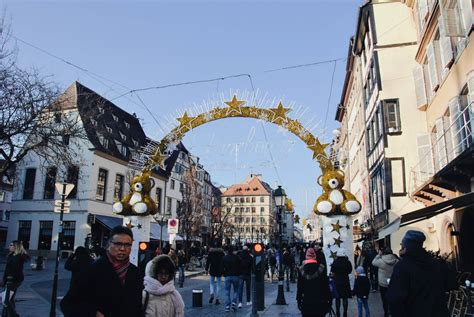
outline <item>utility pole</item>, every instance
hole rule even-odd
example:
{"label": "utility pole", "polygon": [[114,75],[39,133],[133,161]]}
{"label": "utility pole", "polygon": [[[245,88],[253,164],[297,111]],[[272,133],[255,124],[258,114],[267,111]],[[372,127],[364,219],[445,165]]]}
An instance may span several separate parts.
{"label": "utility pole", "polygon": [[52,293],[51,300],[50,317],[56,317],[57,286],[58,282],[58,269],[60,257],[60,253],[63,236],[63,215],[70,212],[70,201],[66,201],[66,198],[75,186],[74,184],[62,183],[56,183],[55,186],[61,196],[61,200],[56,200],[54,205],[60,205],[54,208],[54,212],[60,212],[60,217],[58,233],[56,258],[54,276]]}

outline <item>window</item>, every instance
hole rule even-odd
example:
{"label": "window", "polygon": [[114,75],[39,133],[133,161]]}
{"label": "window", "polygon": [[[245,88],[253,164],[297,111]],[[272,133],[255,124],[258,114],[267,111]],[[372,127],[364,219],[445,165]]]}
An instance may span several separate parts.
{"label": "window", "polygon": [[264,213],[265,211],[265,207],[261,207],[260,210],[261,213]]}
{"label": "window", "polygon": [[53,221],[40,221],[40,226],[38,242],[38,250],[50,250],[51,248],[52,233],[53,227]]}
{"label": "window", "polygon": [[256,222],[256,218],[254,217],[251,218],[252,223],[255,223]]}
{"label": "window", "polygon": [[136,140],[132,138],[132,141],[135,148],[138,148],[139,144],[140,143]]}
{"label": "window", "polygon": [[254,207],[252,207],[252,213],[255,213],[256,212],[256,208]]}
{"label": "window", "polygon": [[33,199],[34,189],[35,183],[36,169],[34,168],[28,168],[26,171],[25,178],[23,195],[23,199]]}
{"label": "window", "polygon": [[121,200],[123,196],[124,177],[123,175],[117,174],[116,175],[114,187],[114,200]]}
{"label": "window", "polygon": [[118,116],[117,116],[114,114],[112,114],[112,117],[115,122],[118,122]]}
{"label": "window", "polygon": [[61,120],[62,116],[61,112],[58,112],[54,113],[54,122],[57,123],[61,123]]}
{"label": "window", "polygon": [[106,131],[111,134],[112,134],[113,131],[111,127],[107,126],[106,127]]}
{"label": "window", "polygon": [[162,188],[158,187],[156,189],[156,195],[155,197],[157,205],[160,211],[161,214],[161,210],[162,204],[161,205],[162,200],[161,198],[162,196]]}
{"label": "window", "polygon": [[240,212],[240,208],[238,207],[236,207],[235,210],[236,213],[239,213]]}
{"label": "window", "polygon": [[64,145],[68,146],[70,142],[70,135],[66,134],[62,136],[62,141],[63,145]]}
{"label": "window", "polygon": [[98,110],[100,114],[104,114],[105,112],[105,110],[101,107],[99,105]]}
{"label": "window", "polygon": [[66,182],[69,183],[74,184],[74,187],[68,196],[68,198],[75,198],[77,197],[78,185],[79,171],[79,167],[77,166],[69,166],[68,169],[67,173]]}
{"label": "window", "polygon": [[376,215],[385,211],[389,208],[388,203],[386,196],[386,190],[385,186],[389,186],[388,182],[385,178],[385,173],[383,167],[378,167],[375,171],[371,176],[370,184],[371,198],[371,204],[374,215]]}
{"label": "window", "polygon": [[128,147],[123,143],[117,140],[115,140],[116,146],[119,151],[120,152],[122,156],[127,157],[128,155]]}
{"label": "window", "polygon": [[130,124],[126,121],[124,121],[124,124],[127,129],[130,129]]}
{"label": "window", "polygon": [[96,196],[96,200],[98,200],[105,201],[106,195],[107,176],[108,172],[107,170],[100,168],[99,170],[97,184]]}
{"label": "window", "polygon": [[246,207],[246,213],[249,213],[250,211],[250,207]]}
{"label": "window", "polygon": [[230,213],[231,212],[231,208],[229,207],[227,207],[226,211],[227,209],[227,213]]}
{"label": "window", "polygon": [[175,181],[173,178],[170,183],[170,189],[173,190],[175,189]]}
{"label": "window", "polygon": [[168,197],[167,196],[167,201],[166,212],[167,214],[171,214],[172,206],[172,198]]}
{"label": "window", "polygon": [[254,203],[256,202],[256,197],[252,197],[251,199],[253,204]]}
{"label": "window", "polygon": [[227,197],[226,200],[227,203],[231,203],[231,198],[229,197]]}
{"label": "window", "polygon": [[25,249],[29,249],[29,245],[31,232],[31,227],[32,221],[26,220],[28,221],[20,221],[18,222],[19,226],[18,235],[18,240],[22,242]]}
{"label": "window", "polygon": [[100,144],[106,149],[110,148],[109,147],[109,140],[101,134],[98,134],[98,137]]}
{"label": "window", "polygon": [[401,132],[400,107],[399,109],[399,106],[398,99],[393,99],[395,100],[385,100],[383,101],[384,109],[383,108],[384,114],[385,128],[388,134]]}
{"label": "window", "polygon": [[243,197],[240,198],[240,203],[244,203],[245,201]]}
{"label": "window", "polygon": [[249,223],[250,221],[250,217],[246,217],[245,220],[246,223]]}
{"label": "window", "polygon": [[262,195],[260,198],[260,202],[263,203],[265,202],[265,199]]}
{"label": "window", "polygon": [[246,197],[246,203],[249,203],[250,201],[250,197]]}
{"label": "window", "polygon": [[123,133],[120,131],[119,132],[119,133],[123,141],[126,141],[127,140],[127,136]]}
{"label": "window", "polygon": [[97,126],[97,120],[91,118],[90,121],[93,126]]}
{"label": "window", "polygon": [[237,197],[235,197],[234,200],[235,203],[238,203],[239,202],[239,198]]}
{"label": "window", "polygon": [[55,183],[56,179],[57,169],[56,167],[48,167],[46,173],[46,175],[44,187],[44,199],[54,199],[55,189]]}
{"label": "window", "polygon": [[64,221],[63,226],[63,237],[61,249],[64,250],[74,250],[75,230],[76,225],[76,221]]}
{"label": "window", "polygon": [[184,190],[184,183],[179,183],[180,187],[179,185],[180,189],[179,188],[180,192],[183,192]]}
{"label": "window", "polygon": [[265,224],[265,218],[264,217],[260,217],[260,222],[261,224]]}

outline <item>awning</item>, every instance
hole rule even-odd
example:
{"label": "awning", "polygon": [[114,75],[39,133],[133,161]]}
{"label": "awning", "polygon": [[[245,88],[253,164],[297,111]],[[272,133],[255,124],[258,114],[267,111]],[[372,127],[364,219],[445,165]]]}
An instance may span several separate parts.
{"label": "awning", "polygon": [[474,192],[469,192],[471,193],[464,194],[458,197],[450,199],[446,201],[442,202],[402,215],[401,218],[400,227],[406,226],[420,221],[428,219],[437,215],[445,212],[451,209],[455,209],[469,206],[474,204]]}
{"label": "awning", "polygon": [[[165,225],[162,227],[157,223],[153,223],[153,221],[150,225],[150,238],[156,240],[160,240],[161,237],[163,240],[164,241],[169,241],[169,236],[167,232],[167,225]],[[161,236],[161,228],[163,228],[163,232]]]}
{"label": "awning", "polygon": [[474,192],[464,194],[458,197],[423,208],[417,210],[403,215],[380,229],[378,235],[378,239],[381,239],[399,230],[399,228],[421,221],[425,220],[452,209],[460,208],[469,206],[474,205]]}
{"label": "awning", "polygon": [[113,217],[101,215],[95,215],[95,219],[99,222],[104,226],[109,229],[111,229],[117,226],[119,226],[123,224],[123,218]]}

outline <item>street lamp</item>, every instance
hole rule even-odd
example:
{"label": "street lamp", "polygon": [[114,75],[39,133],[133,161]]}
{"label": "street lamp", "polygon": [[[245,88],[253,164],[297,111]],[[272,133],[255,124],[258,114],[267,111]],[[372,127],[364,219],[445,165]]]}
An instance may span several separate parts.
{"label": "street lamp", "polygon": [[168,220],[164,215],[161,215],[161,217],[155,216],[154,218],[157,223],[160,227],[160,250],[164,249],[163,248],[163,242],[162,238],[163,234],[163,228],[166,224],[167,226]]}
{"label": "street lamp", "polygon": [[281,186],[277,186],[279,187],[274,191],[273,195],[275,200],[275,203],[278,209],[278,213],[277,217],[279,229],[279,235],[278,239],[279,243],[279,264],[278,285],[278,293],[276,301],[276,305],[286,305],[284,294],[284,279],[282,261],[282,217],[283,207],[285,206],[286,194],[284,190]]}

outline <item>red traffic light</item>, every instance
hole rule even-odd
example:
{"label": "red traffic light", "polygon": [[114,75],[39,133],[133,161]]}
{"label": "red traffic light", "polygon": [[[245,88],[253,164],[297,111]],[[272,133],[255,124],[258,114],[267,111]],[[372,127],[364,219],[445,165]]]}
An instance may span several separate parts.
{"label": "red traffic light", "polygon": [[253,246],[253,253],[256,254],[262,254],[264,250],[263,245],[262,243],[255,243]]}

